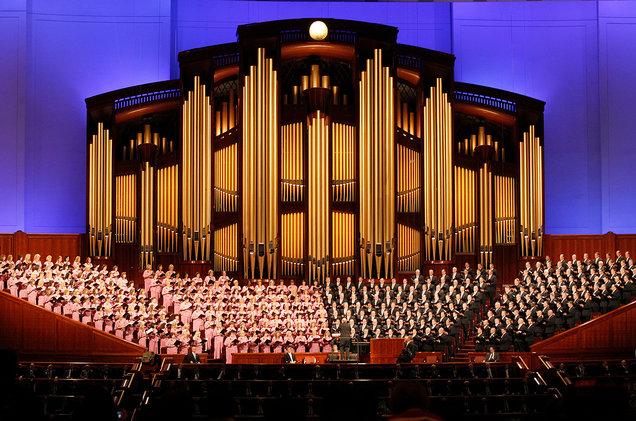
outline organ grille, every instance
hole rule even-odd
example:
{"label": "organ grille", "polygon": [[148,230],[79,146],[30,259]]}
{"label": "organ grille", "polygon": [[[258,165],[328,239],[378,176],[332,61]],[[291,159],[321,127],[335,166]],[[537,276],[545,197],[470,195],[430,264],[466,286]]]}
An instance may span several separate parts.
{"label": "organ grille", "polygon": [[351,276],[354,274],[355,254],[355,249],[354,214],[343,212],[332,212],[332,245],[333,261],[331,267],[333,276]]}
{"label": "organ grille", "polygon": [[460,167],[455,167],[455,223],[456,227],[455,238],[455,251],[458,253],[473,253],[474,249],[476,234],[476,194],[475,171]]}
{"label": "organ grille", "polygon": [[217,271],[236,271],[238,267],[238,258],[237,249],[238,245],[237,228],[237,224],[231,224],[231,225],[218,229],[214,231],[214,269]]}
{"label": "organ grille", "polygon": [[420,248],[420,231],[402,224],[398,224],[398,256],[397,260],[398,272],[414,272],[415,270],[420,268],[420,259],[421,255]]}
{"label": "organ grille", "polygon": [[495,244],[515,244],[516,219],[515,202],[515,183],[513,177],[495,176]]}
{"label": "organ grille", "polygon": [[297,122],[282,126],[282,155],[281,168],[282,172],[281,187],[281,200],[287,202],[303,201],[304,182],[303,177],[303,123]]}
{"label": "organ grille", "polygon": [[237,159],[237,145],[233,144],[219,150],[214,153],[214,196],[215,210],[218,212],[236,212],[238,209],[238,200]]}
{"label": "organ grille", "polygon": [[281,232],[282,240],[281,263],[281,274],[284,276],[302,276],[304,272],[304,214],[297,211],[297,213],[282,214],[281,219]]}
{"label": "organ grille", "polygon": [[157,251],[162,252],[173,253],[177,251],[178,232],[178,165],[174,165],[162,168],[157,171]]}
{"label": "organ grille", "polygon": [[116,223],[115,232],[115,238],[117,243],[134,243],[136,234],[136,178],[135,174],[129,174],[127,175],[117,176],[115,189],[116,193],[116,212],[115,219]]}
{"label": "organ grille", "polygon": [[421,191],[420,182],[420,155],[418,152],[400,145],[397,148],[398,157],[397,206],[398,212],[419,212],[420,208],[420,195]]}
{"label": "organ grille", "polygon": [[492,175],[488,163],[484,163],[479,171],[480,189],[480,221],[479,225],[480,245],[480,252],[479,254],[481,263],[486,266],[492,262],[493,245],[492,227],[493,223],[492,200]]}
{"label": "organ grille", "polygon": [[332,167],[332,198],[334,202],[352,202],[355,198],[355,128],[349,125],[338,123],[332,123],[333,134],[332,155],[333,162]]}

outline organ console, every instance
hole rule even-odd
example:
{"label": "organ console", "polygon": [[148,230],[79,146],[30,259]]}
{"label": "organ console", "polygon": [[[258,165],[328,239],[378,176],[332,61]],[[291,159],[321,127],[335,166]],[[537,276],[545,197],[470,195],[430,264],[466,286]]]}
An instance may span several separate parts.
{"label": "organ console", "polygon": [[87,246],[89,255],[112,260],[129,270],[150,264],[173,263],[180,271],[222,270],[243,279],[298,277],[321,281],[330,276],[392,277],[431,267],[535,259],[543,255],[543,102],[517,94],[453,81],[453,55],[396,43],[397,27],[323,18],[319,38],[308,33],[313,19],[298,19],[238,26],[238,42],[180,52],[180,79],[121,89],[87,99]]}

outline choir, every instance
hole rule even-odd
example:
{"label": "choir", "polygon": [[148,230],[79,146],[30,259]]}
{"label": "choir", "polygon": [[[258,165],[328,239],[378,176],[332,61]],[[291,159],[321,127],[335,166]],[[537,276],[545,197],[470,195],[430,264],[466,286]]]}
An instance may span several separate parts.
{"label": "choir", "polygon": [[603,260],[597,251],[592,259],[586,252],[580,261],[574,253],[568,262],[562,253],[555,265],[547,255],[544,262],[537,262],[533,268],[529,262],[512,285],[505,285],[501,297],[487,313],[481,324],[476,331],[475,342],[477,351],[485,351],[492,345],[499,351],[529,351],[532,343],[591,319],[593,315],[610,311],[636,298],[636,287],[633,282],[636,277],[636,266],[628,251],[624,256],[617,250],[614,258],[608,253]]}

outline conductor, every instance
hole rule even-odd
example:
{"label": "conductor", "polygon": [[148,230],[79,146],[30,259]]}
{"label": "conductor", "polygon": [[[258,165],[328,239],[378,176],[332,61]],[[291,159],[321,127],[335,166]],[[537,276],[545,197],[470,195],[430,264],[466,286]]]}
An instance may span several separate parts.
{"label": "conductor", "polygon": [[351,343],[351,327],[349,322],[347,319],[343,318],[339,327],[338,335],[339,337],[339,344],[340,358],[347,361],[349,360],[349,355]]}

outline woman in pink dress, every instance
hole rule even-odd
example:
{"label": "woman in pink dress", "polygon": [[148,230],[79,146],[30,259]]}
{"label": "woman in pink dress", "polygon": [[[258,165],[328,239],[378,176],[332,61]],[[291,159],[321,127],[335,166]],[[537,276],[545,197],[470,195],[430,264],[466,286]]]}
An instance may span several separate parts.
{"label": "woman in pink dress", "polygon": [[322,352],[329,353],[333,352],[332,338],[330,333],[327,329],[323,335],[321,342],[322,348]]}
{"label": "woman in pink dress", "polygon": [[306,349],[307,339],[303,332],[298,332],[296,335],[294,342],[296,349],[296,353],[306,353]]}
{"label": "woman in pink dress", "polygon": [[238,340],[232,328],[224,341],[226,360],[227,365],[232,363],[232,354],[238,353]]}
{"label": "woman in pink dress", "polygon": [[221,359],[224,342],[224,338],[222,328],[218,325],[214,327],[212,332],[213,338],[213,358],[216,360]]}
{"label": "woman in pink dress", "polygon": [[320,342],[321,338],[318,334],[315,328],[314,328],[311,333],[307,339],[307,340],[310,345],[309,352],[312,353],[319,353],[320,351]]}
{"label": "woman in pink dress", "polygon": [[142,275],[144,283],[144,290],[145,290],[148,295],[154,275],[151,265],[147,265]]}
{"label": "woman in pink dress", "polygon": [[240,328],[237,339],[238,343],[238,352],[241,353],[247,353],[249,349],[249,339],[246,335],[242,328],[241,330]]}
{"label": "woman in pink dress", "polygon": [[271,344],[272,352],[277,353],[282,353],[283,351],[284,340],[279,331],[275,331],[272,337]]}

